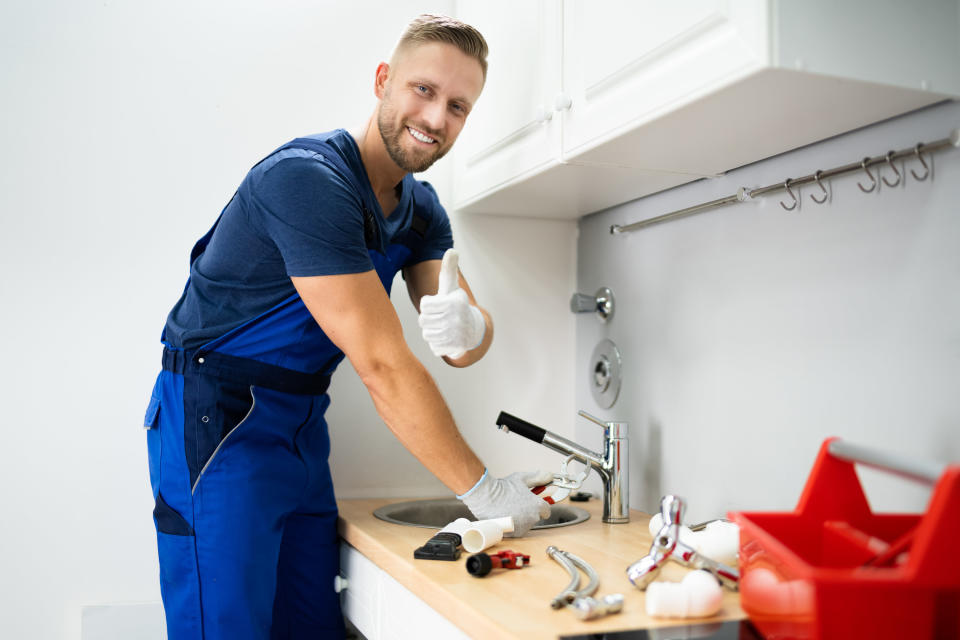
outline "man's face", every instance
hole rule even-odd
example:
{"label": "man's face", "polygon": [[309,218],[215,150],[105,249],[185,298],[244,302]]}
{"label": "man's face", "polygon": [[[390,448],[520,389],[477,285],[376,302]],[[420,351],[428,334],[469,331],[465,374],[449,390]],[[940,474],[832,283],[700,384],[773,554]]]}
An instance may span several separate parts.
{"label": "man's face", "polygon": [[479,96],[483,86],[483,73],[479,62],[452,45],[441,43],[426,43],[411,48],[398,54],[381,89],[378,77],[378,88],[382,93],[377,125],[391,159],[404,171],[414,173],[424,171],[449,151],[464,125],[468,113]]}

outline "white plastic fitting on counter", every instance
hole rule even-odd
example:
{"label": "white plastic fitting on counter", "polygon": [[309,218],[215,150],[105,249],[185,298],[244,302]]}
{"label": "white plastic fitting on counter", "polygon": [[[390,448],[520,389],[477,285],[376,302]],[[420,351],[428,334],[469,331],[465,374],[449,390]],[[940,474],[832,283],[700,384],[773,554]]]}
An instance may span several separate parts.
{"label": "white plastic fitting on counter", "polygon": [[[680,525],[679,537],[681,541],[692,547],[699,553],[715,561],[735,567],[738,563],[739,537],[739,526],[732,522],[717,520],[707,524],[703,530],[693,531],[684,525]],[[659,532],[663,524],[663,517],[658,513],[652,516],[648,527],[651,535],[656,536]]]}
{"label": "white plastic fitting on counter", "polygon": [[471,521],[466,518],[458,518],[441,529],[440,533],[454,533],[462,536],[463,531],[472,524],[473,521]]}
{"label": "white plastic fitting on counter", "polygon": [[473,553],[480,552],[500,542],[505,532],[512,532],[514,528],[512,517],[504,517],[493,519],[483,520],[472,522],[461,534],[463,548],[468,552]]}
{"label": "white plastic fitting on counter", "polygon": [[651,616],[660,617],[693,618],[708,617],[716,614],[722,606],[723,592],[717,580],[709,571],[695,570],[686,575],[680,583],[662,582],[653,582],[646,588],[646,613]]}
{"label": "white plastic fitting on counter", "polygon": [[478,553],[500,542],[504,534],[514,530],[513,518],[508,516],[494,519],[471,521],[465,518],[460,518],[446,525],[440,532],[455,533],[461,537],[461,542],[465,551],[472,553]]}

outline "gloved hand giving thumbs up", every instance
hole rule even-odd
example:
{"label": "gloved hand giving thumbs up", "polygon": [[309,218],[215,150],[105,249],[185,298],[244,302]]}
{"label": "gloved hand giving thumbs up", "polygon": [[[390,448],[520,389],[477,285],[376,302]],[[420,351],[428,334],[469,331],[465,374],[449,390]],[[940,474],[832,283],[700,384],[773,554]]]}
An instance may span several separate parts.
{"label": "gloved hand giving thumbs up", "polygon": [[424,340],[428,343],[434,355],[459,358],[482,343],[487,328],[483,315],[477,307],[471,305],[467,293],[459,286],[458,253],[450,248],[444,254],[441,265],[437,295],[423,295],[420,302],[420,311],[419,322]]}

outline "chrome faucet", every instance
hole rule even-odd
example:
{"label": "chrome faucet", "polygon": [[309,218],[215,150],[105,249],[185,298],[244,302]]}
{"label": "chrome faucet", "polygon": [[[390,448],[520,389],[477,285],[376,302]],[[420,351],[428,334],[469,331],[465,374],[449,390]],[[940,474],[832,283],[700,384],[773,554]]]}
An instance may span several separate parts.
{"label": "chrome faucet", "polygon": [[604,496],[603,522],[612,523],[629,523],[629,502],[628,453],[627,422],[605,422],[580,410],[579,415],[604,428],[604,445],[602,453],[597,453],[583,447],[563,437],[504,412],[498,416],[497,424],[500,429],[514,432],[562,454],[575,457],[596,470],[602,479]]}

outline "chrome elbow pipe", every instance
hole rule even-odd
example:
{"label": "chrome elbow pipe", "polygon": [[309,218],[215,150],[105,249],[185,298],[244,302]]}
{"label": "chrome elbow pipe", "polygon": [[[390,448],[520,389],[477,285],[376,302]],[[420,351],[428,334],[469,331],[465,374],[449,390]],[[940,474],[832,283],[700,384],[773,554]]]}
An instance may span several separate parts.
{"label": "chrome elbow pipe", "polygon": [[648,555],[627,567],[628,580],[642,591],[657,577],[664,564],[671,559],[687,567],[706,570],[713,574],[721,584],[732,590],[738,590],[739,573],[737,569],[716,561],[700,553],[679,539],[683,513],[685,506],[681,498],[668,494],[661,499],[661,514],[664,523],[652,542]]}

